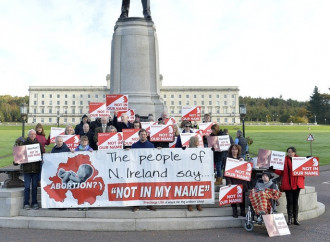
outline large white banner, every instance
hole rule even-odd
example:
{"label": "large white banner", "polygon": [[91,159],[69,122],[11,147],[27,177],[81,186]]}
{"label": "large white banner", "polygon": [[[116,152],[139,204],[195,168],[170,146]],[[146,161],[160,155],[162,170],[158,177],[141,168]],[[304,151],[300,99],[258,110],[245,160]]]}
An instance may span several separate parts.
{"label": "large white banner", "polygon": [[46,154],[44,156],[41,185],[42,208],[83,207],[101,207],[147,205],[174,205],[197,204],[207,204],[214,203],[213,160],[213,152],[207,148],[189,148],[184,150],[180,149],[139,149],[104,151]]}

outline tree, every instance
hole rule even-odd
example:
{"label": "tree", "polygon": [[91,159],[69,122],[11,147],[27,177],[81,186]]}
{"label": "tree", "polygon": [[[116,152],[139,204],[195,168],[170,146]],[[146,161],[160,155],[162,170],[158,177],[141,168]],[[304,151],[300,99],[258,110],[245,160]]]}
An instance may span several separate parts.
{"label": "tree", "polygon": [[315,86],[313,92],[312,96],[310,96],[310,99],[308,107],[309,114],[309,118],[310,122],[314,122],[315,117],[316,115],[316,120],[318,123],[322,123],[322,120],[324,120],[324,109],[325,111],[324,99],[321,94],[320,94],[317,86]]}

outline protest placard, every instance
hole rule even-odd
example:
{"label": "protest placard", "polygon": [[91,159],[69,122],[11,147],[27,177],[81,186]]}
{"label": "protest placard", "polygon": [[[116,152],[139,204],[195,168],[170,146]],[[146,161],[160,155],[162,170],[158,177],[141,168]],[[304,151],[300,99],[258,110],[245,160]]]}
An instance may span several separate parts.
{"label": "protest placard", "polygon": [[219,206],[223,206],[229,204],[238,203],[242,203],[243,201],[243,188],[242,184],[238,184],[240,185],[235,185],[220,187],[219,194]]}
{"label": "protest placard", "polygon": [[61,135],[62,139],[63,137],[63,142],[67,145],[70,150],[73,151],[79,146],[80,142],[80,136],[78,135]]}
{"label": "protest placard", "polygon": [[63,128],[51,127],[50,138],[50,143],[55,143],[55,140],[57,136],[62,135],[60,136],[65,135],[65,128]]}
{"label": "protest placard", "polygon": [[132,146],[132,144],[137,142],[139,139],[139,135],[138,133],[140,129],[124,129],[122,130],[123,134],[124,144],[126,146]]}
{"label": "protest placard", "polygon": [[181,120],[198,121],[200,121],[201,115],[201,108],[198,106],[194,107],[182,107],[182,116]]}
{"label": "protest placard", "polygon": [[207,136],[208,146],[209,147],[213,147],[215,151],[220,151],[218,152],[227,151],[231,145],[229,135],[223,135],[221,136]]}
{"label": "protest placard", "polygon": [[159,123],[157,122],[141,122],[141,124],[142,128],[146,130],[148,136],[150,136],[150,129],[151,125],[156,125]]}
{"label": "protest placard", "polygon": [[167,205],[206,204],[214,204],[213,155],[211,150],[206,148],[174,149],[167,149],[137,149],[88,152],[45,154],[41,183],[42,208],[76,207],[93,207]]}
{"label": "protest placard", "polygon": [[127,111],[128,109],[128,97],[127,95],[115,94],[110,94],[106,95],[106,104],[107,110],[112,111]]}
{"label": "protest placard", "polygon": [[174,130],[172,125],[152,125],[150,129],[150,141],[153,142],[172,142],[174,138]]}
{"label": "protest placard", "polygon": [[121,132],[112,132],[108,133],[98,133],[98,141],[99,145],[98,146],[98,150],[103,150],[118,149],[122,149],[123,147],[123,133]]}
{"label": "protest placard", "polygon": [[293,176],[319,176],[319,158],[317,157],[292,157],[292,172]]}
{"label": "protest placard", "polygon": [[171,118],[166,118],[164,121],[165,124],[168,125],[172,125],[176,124],[176,121],[174,117],[169,117]]}
{"label": "protest placard", "polygon": [[213,122],[207,122],[205,123],[199,123],[198,127],[199,125],[200,134],[202,134],[202,136],[209,136],[212,132],[212,128],[211,130],[212,125],[216,124]]}
{"label": "protest placard", "polygon": [[119,122],[123,121],[121,119],[121,115],[124,113],[126,113],[128,117],[128,121],[130,122],[134,122],[135,118],[135,111],[133,109],[129,109],[126,111],[118,111],[117,116],[117,121]]}
{"label": "protest placard", "polygon": [[283,170],[284,168],[285,152],[269,150],[267,149],[259,149],[257,161],[257,167],[262,168],[268,168],[271,166],[273,166],[273,168],[279,170]]}
{"label": "protest placard", "polygon": [[90,102],[89,105],[89,114],[92,119],[98,118],[101,117],[109,117],[110,113],[110,112],[106,107],[106,103],[100,102]]}
{"label": "protest placard", "polygon": [[191,137],[196,136],[198,139],[199,140],[198,147],[202,148],[203,146],[204,148],[203,140],[202,136],[200,134],[196,133],[181,133],[180,136],[182,147],[189,147],[189,141]]}
{"label": "protest placard", "polygon": [[207,140],[208,146],[209,147],[214,149],[214,151],[220,152],[220,150],[218,136],[207,136]]}
{"label": "protest placard", "polygon": [[264,219],[265,224],[269,237],[280,236],[285,235],[289,235],[290,233],[289,227],[288,226],[285,220],[283,213],[278,213],[280,214],[272,214],[262,215],[263,221]]}
{"label": "protest placard", "polygon": [[38,144],[25,145],[21,146],[14,146],[13,149],[14,162],[17,164],[32,163],[30,162],[42,161],[40,147],[39,142]]}
{"label": "protest placard", "polygon": [[175,148],[177,140],[177,138],[175,135],[174,140],[174,141],[169,143],[169,148]]}
{"label": "protest placard", "polygon": [[225,176],[234,178],[242,180],[250,181],[251,180],[252,168],[253,165],[252,162],[247,162],[243,160],[238,160],[230,158],[227,158],[225,170]]}

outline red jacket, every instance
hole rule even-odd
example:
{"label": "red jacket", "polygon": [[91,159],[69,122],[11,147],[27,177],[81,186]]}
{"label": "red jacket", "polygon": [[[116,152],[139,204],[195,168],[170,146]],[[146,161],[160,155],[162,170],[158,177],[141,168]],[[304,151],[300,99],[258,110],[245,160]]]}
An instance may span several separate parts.
{"label": "red jacket", "polygon": [[285,157],[284,169],[283,171],[281,170],[275,170],[275,173],[281,176],[282,176],[282,183],[281,188],[283,191],[288,190],[295,190],[298,188],[304,189],[304,181],[305,177],[303,176],[293,176],[292,171],[292,159],[288,156]]}
{"label": "red jacket", "polygon": [[41,153],[45,153],[45,145],[49,145],[50,143],[50,135],[47,140],[45,137],[45,136],[38,134],[37,133],[36,138],[40,144],[41,148]]}

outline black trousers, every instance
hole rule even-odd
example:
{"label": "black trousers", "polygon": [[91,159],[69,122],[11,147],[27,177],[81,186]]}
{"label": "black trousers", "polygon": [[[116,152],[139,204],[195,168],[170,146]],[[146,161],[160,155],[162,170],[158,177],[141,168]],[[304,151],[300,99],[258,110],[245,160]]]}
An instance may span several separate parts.
{"label": "black trousers", "polygon": [[298,213],[299,205],[298,207],[298,202],[299,198],[300,188],[299,188],[295,190],[289,190],[285,191],[287,203],[287,209],[288,215],[297,215]]}
{"label": "black trousers", "polygon": [[[150,0],[141,0],[141,1],[143,8],[143,13],[144,17],[146,17],[151,16],[150,5]],[[122,0],[122,16],[123,14],[127,16],[128,16],[129,9],[130,5],[130,0]]]}
{"label": "black trousers", "polygon": [[[244,192],[242,193],[243,197],[243,202],[241,203],[239,203],[240,209],[241,211],[245,211],[245,197],[246,193]],[[230,205],[232,206],[230,207],[237,208],[237,204],[235,203]]]}

